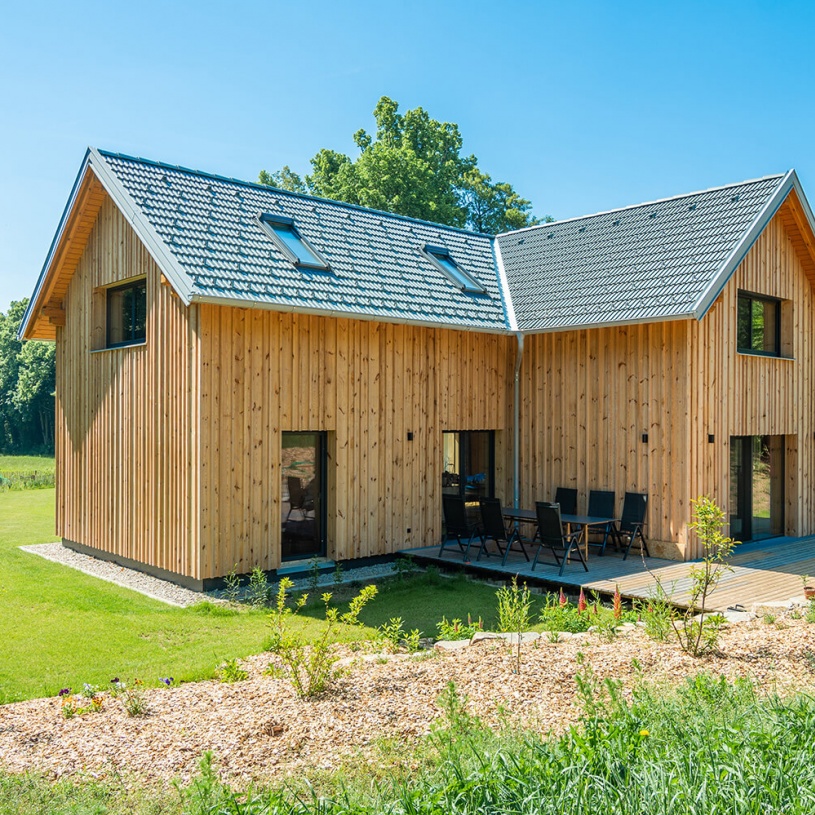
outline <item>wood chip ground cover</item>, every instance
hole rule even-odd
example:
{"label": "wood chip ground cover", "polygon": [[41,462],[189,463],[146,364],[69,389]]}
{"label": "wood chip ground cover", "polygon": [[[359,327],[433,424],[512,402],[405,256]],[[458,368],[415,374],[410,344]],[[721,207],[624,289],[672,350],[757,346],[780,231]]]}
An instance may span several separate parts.
{"label": "wood chip ground cover", "polygon": [[638,628],[606,643],[594,634],[554,643],[544,638],[523,648],[521,675],[514,674],[515,651],[502,642],[487,640],[461,650],[412,658],[402,655],[387,660],[348,651],[349,670],[324,697],[310,701],[298,700],[286,681],[263,674],[272,657],[264,653],[243,662],[250,678],[232,685],[213,681],[147,691],[148,716],[128,718],[119,700],[107,698],[102,712],[65,720],[58,697],[0,706],[0,768],[12,772],[38,770],[52,777],[81,774],[103,777],[113,773],[130,774],[155,782],[193,777],[202,753],[213,750],[222,776],[235,783],[272,779],[314,768],[331,769],[358,753],[373,753],[378,738],[390,738],[405,742],[427,733],[440,713],[436,701],[451,680],[468,699],[468,709],[494,727],[507,717],[542,732],[559,732],[575,721],[579,713],[575,682],[580,653],[599,678],[619,678],[628,690],[640,679],[658,683],[676,683],[701,672],[733,678],[750,677],[766,692],[815,692],[815,627],[797,619],[776,626],[757,621],[729,626],[722,634],[720,654],[702,659],[688,657],[674,644],[655,643]]}

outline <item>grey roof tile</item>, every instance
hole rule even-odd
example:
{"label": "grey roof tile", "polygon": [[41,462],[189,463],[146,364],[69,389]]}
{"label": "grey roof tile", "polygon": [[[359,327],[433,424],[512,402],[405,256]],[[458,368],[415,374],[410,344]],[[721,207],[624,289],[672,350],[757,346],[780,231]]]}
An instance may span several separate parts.
{"label": "grey roof tile", "polygon": [[[214,297],[344,313],[370,317],[434,323],[448,326],[496,331],[507,330],[508,325],[490,237],[338,203],[110,153],[98,151],[117,181],[124,188],[189,278],[191,296]],[[328,260],[333,273],[296,268],[282,254],[255,219],[262,211],[292,216],[299,230]],[[420,251],[426,243],[445,245],[458,264],[483,285],[487,295],[468,294],[457,289]]]}
{"label": "grey roof tile", "polygon": [[779,175],[748,182],[504,234],[497,238],[511,291],[519,329],[528,331],[565,329],[570,327],[688,316],[720,274],[727,261],[785,178]]}

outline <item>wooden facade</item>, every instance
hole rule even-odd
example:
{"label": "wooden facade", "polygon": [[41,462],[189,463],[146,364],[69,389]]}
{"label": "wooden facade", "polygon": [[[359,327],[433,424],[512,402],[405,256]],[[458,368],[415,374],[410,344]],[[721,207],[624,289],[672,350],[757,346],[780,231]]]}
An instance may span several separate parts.
{"label": "wooden facade", "polygon": [[[522,449],[521,503],[528,506],[541,497],[549,499],[556,486],[578,487],[582,507],[591,489],[614,489],[621,504],[625,490],[649,494],[648,533],[655,554],[681,559],[698,556],[698,547],[687,531],[691,513],[690,499],[705,494],[727,509],[730,484],[730,437],[748,435],[783,435],[786,445],[786,535],[815,534],[815,480],[812,475],[815,452],[815,311],[813,261],[798,203],[792,194],[757,240],[702,321],[684,320],[539,334],[526,337],[522,377],[521,425]],[[736,309],[739,290],[769,296],[782,300],[782,328],[789,358],[743,354],[736,351]]]}
{"label": "wooden facade", "polygon": [[[342,561],[386,554],[438,540],[441,530],[442,434],[445,430],[495,430],[495,492],[507,504],[513,499],[513,384],[517,347],[514,335],[482,333],[202,303],[184,305],[119,209],[90,174],[82,185],[41,316],[31,335],[57,340],[57,532],[67,542],[200,585],[231,570],[276,569],[281,566],[281,435],[288,431],[324,431],[327,442],[327,556]],[[727,507],[731,436],[768,434],[785,439],[787,535],[815,534],[815,300],[815,245],[794,191],[759,237],[704,318],[526,335],[520,382],[520,505],[552,497],[557,486],[577,486],[583,508],[591,488],[649,493],[648,534],[656,554],[685,560],[699,553],[688,528],[691,498],[706,493]],[[736,351],[736,304],[739,290],[780,298],[788,359],[749,355]],[[122,348],[104,349],[104,288],[141,276],[148,282],[146,342]]]}

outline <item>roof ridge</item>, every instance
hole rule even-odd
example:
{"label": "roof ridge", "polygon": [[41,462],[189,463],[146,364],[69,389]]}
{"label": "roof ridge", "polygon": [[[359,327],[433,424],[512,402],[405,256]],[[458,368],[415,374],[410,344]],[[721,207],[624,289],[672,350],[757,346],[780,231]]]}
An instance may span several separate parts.
{"label": "roof ridge", "polygon": [[591,219],[606,215],[610,215],[631,210],[683,199],[733,188],[775,179],[782,180],[787,177],[790,171],[784,173],[772,174],[756,178],[675,195],[593,213],[535,225],[499,234],[497,237],[502,238],[508,236],[559,225],[572,222]]}
{"label": "roof ridge", "polygon": [[441,224],[436,222],[395,213],[305,193],[299,193],[260,183],[247,181],[218,174],[136,156],[95,148],[98,153],[107,158],[116,158],[176,171],[196,176],[279,194],[296,198],[324,203],[367,213],[443,229],[472,236],[493,239],[494,235],[464,228]]}

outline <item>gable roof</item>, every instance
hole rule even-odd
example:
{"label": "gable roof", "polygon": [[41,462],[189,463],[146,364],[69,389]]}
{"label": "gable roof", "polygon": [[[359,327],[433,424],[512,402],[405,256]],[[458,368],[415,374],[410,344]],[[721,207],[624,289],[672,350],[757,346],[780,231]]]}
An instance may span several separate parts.
{"label": "gable roof", "polygon": [[794,187],[805,202],[794,172],[786,173],[583,217],[546,224],[502,235],[497,239],[514,304],[518,330],[529,332],[672,319],[702,318],[748,250]]}
{"label": "gable roof", "polygon": [[[186,302],[207,301],[261,304],[282,309],[496,331],[507,329],[505,311],[494,261],[492,237],[327,200],[100,151],[91,151],[91,165],[121,209],[135,211],[131,224],[149,248],[163,250],[166,259],[160,265]],[[298,267],[288,260],[258,221],[262,213],[293,219],[297,230],[329,261],[331,273]],[[460,266],[484,287],[486,294],[463,293],[421,251],[428,244],[445,247]]]}
{"label": "gable roof", "polygon": [[[207,302],[500,333],[548,331],[673,319],[702,318],[763,229],[787,199],[793,239],[811,262],[806,268],[815,283],[815,220],[794,171],[593,215],[541,225],[493,237],[487,235],[91,148],[85,157],[20,330],[20,338],[53,339],[65,318],[60,305],[105,195],[110,195],[184,303]],[[259,221],[260,214],[293,220],[303,237],[328,260],[331,272],[294,266]],[[446,248],[456,263],[483,287],[484,293],[460,291],[424,250],[426,246]]]}

